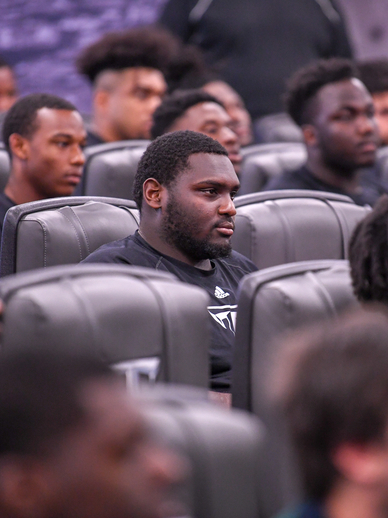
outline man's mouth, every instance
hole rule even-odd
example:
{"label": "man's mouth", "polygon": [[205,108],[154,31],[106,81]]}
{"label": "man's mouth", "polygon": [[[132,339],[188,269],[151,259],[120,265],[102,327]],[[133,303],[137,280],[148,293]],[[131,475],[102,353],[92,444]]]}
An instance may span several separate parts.
{"label": "man's mouth", "polygon": [[377,151],[377,145],[375,141],[362,141],[364,142],[360,142],[357,147],[358,147],[359,150],[364,153],[372,153]]}
{"label": "man's mouth", "polygon": [[68,183],[74,185],[78,185],[81,180],[82,176],[82,174],[74,173],[70,173],[65,175],[65,178]]}
{"label": "man's mouth", "polygon": [[229,237],[233,235],[234,231],[234,223],[232,222],[225,222],[217,225],[216,224],[216,229],[222,234]]}

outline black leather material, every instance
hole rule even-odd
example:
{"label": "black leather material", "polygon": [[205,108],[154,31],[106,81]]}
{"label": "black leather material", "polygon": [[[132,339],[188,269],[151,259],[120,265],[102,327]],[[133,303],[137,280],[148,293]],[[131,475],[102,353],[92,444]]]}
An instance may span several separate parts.
{"label": "black leather material", "polygon": [[233,248],[253,261],[259,269],[296,261],[322,259],[344,259],[348,257],[348,245],[354,226],[372,209],[359,206],[346,196],[316,191],[280,190],[282,191],[269,191],[242,196],[235,199],[237,211],[234,234],[232,240]]}
{"label": "black leather material", "polygon": [[291,118],[288,114],[284,112],[268,115],[256,119],[253,124],[255,137],[255,141],[262,143],[289,142],[303,142],[303,135],[301,130]]}
{"label": "black leather material", "polygon": [[246,276],[241,283],[239,293],[232,387],[233,406],[253,412],[262,420],[268,432],[265,444],[265,452],[266,458],[263,462],[267,490],[264,502],[264,516],[273,516],[285,507],[293,506],[301,495],[298,473],[283,421],[279,413],[275,409],[268,393],[270,367],[276,359],[277,344],[280,336],[304,325],[326,319],[334,318],[342,311],[358,303],[352,291],[348,261],[332,261],[309,261],[273,267]]}
{"label": "black leather material", "polygon": [[18,272],[63,264],[78,263],[101,245],[114,240],[123,238],[135,232],[138,227],[138,211],[133,201],[114,198],[94,197],[63,197],[27,203],[13,207],[7,212],[3,226],[2,241],[0,257],[0,275],[3,276]]}
{"label": "black leather material", "polygon": [[96,145],[86,148],[85,152],[86,160],[80,190],[75,193],[90,196],[103,196],[116,197],[128,199],[133,199],[132,189],[134,177],[136,173],[138,163],[150,141],[146,140],[128,140]]}
{"label": "black leather material", "polygon": [[0,280],[0,297],[4,304],[1,352],[30,347],[48,347],[78,351],[88,351],[110,364],[118,364],[131,360],[154,357],[160,358],[160,366],[157,372],[157,380],[207,387],[209,376],[209,365],[208,350],[210,342],[210,333],[207,308],[208,298],[207,293],[197,287],[183,283],[170,274],[146,268],[116,265],[83,264],[59,266],[13,275]]}
{"label": "black leather material", "polygon": [[243,148],[243,160],[240,178],[241,186],[239,191],[239,195],[253,193],[262,190],[270,179],[275,176],[280,176],[283,172],[295,170],[304,164],[307,158],[307,154],[305,144],[300,142],[280,142],[282,143],[261,144],[250,146]]}
{"label": "black leather material", "polygon": [[190,463],[191,470],[183,492],[189,511],[186,516],[213,518],[257,518],[261,515],[259,511],[259,492],[258,467],[260,463],[261,449],[264,429],[256,417],[240,411],[222,408],[205,400],[206,394],[190,390],[184,387],[158,386],[156,391],[147,386],[147,398],[141,398],[141,404],[154,428],[157,437],[179,453],[184,454]]}

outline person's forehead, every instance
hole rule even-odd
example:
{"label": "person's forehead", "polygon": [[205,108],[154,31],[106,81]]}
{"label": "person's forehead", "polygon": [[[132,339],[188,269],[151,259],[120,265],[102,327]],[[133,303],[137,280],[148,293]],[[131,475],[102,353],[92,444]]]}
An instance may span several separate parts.
{"label": "person's forehead", "polygon": [[318,107],[318,111],[335,111],[349,105],[356,105],[361,107],[372,104],[372,99],[364,84],[358,78],[352,78],[328,84],[322,87],[317,94]]}
{"label": "person's forehead", "polygon": [[80,392],[80,400],[87,414],[90,418],[92,428],[101,439],[101,440],[118,438],[141,430],[144,426],[144,419],[137,406],[129,397],[123,383],[116,381],[94,381],[86,384]]}
{"label": "person's forehead", "polygon": [[219,81],[215,81],[204,85],[203,89],[218,99],[226,106],[233,106],[242,104],[242,100],[238,93],[226,83]]}
{"label": "person's forehead", "polygon": [[181,180],[183,184],[188,185],[210,182],[216,182],[226,185],[232,189],[239,187],[239,181],[237,175],[231,162],[227,156],[208,153],[195,153],[190,156],[188,160],[189,167],[179,175],[178,180]]}
{"label": "person's forehead", "polygon": [[123,89],[127,89],[142,88],[160,93],[164,93],[166,89],[166,83],[163,75],[161,71],[153,68],[143,67],[131,67],[123,70],[118,74],[119,84]]}
{"label": "person's forehead", "polygon": [[3,66],[5,67],[0,67],[0,87],[5,88],[5,87],[10,88],[15,88],[15,79],[14,75],[12,71],[9,67]]}
{"label": "person's forehead", "polygon": [[373,101],[377,108],[388,107],[388,89],[387,91],[381,92],[376,93],[372,95]]}
{"label": "person's forehead", "polygon": [[190,107],[182,117],[189,125],[199,127],[205,124],[212,122],[222,125],[227,125],[230,121],[230,117],[222,107],[216,103],[212,102],[204,102]]}
{"label": "person's forehead", "polygon": [[51,134],[62,133],[74,133],[74,132],[86,134],[82,118],[78,111],[74,110],[56,109],[44,107],[38,110],[36,114],[36,130],[33,135],[45,133]]}

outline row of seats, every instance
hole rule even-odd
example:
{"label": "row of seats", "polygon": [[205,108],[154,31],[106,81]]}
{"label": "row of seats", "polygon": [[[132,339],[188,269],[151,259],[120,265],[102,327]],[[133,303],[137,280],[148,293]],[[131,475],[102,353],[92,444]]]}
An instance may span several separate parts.
{"label": "row of seats", "polygon": [[[47,346],[78,350],[82,347],[103,359],[125,374],[129,386],[133,391],[143,381],[178,382],[207,389],[209,332],[207,310],[207,294],[197,287],[180,282],[173,275],[139,267],[85,264],[59,266],[11,275],[0,280],[0,297],[4,303],[3,320],[2,352],[18,348]],[[294,504],[301,495],[298,474],[282,421],[265,390],[268,365],[276,351],[276,339],[283,333],[306,323],[335,317],[339,312],[357,303],[352,292],[347,261],[334,260],[330,261],[308,261],[270,268],[245,276],[240,287],[237,320],[232,394],[234,406],[253,413],[260,418],[267,433],[263,436],[261,453],[256,466],[260,483],[256,490],[261,517],[269,518],[286,506]]]}
{"label": "row of seats", "polygon": [[[349,197],[314,191],[269,191],[238,197],[236,201],[237,214],[232,244],[234,249],[251,259],[259,269],[297,261],[320,259],[346,259],[350,236],[357,222],[365,216],[370,208],[357,206]],[[134,233],[139,223],[138,211],[133,201],[124,199],[83,196],[58,198],[33,202],[12,207],[7,213],[3,226],[0,260],[0,276],[33,269],[79,262],[101,245]]]}
{"label": "row of seats", "polygon": [[[132,185],[139,161],[149,141],[145,140],[134,140],[132,141],[122,141],[92,146],[85,150],[86,159],[82,181],[75,191],[74,195],[117,197],[121,198],[132,199]],[[302,142],[280,142],[278,143],[252,145],[242,149],[243,160],[242,171],[240,175],[241,186],[238,196],[261,191],[270,179],[285,172],[297,169],[306,161],[306,148]],[[388,182],[388,146],[378,149],[376,165],[379,177],[384,181]],[[10,165],[8,154],[4,148],[0,148],[0,192],[4,189],[9,175]]]}
{"label": "row of seats", "polygon": [[[124,373],[131,390],[139,387],[141,381],[181,383],[206,389],[208,377],[208,350],[210,341],[206,294],[199,288],[182,283],[171,275],[144,268],[113,265],[75,265],[101,244],[131,234],[138,226],[138,212],[132,200],[80,196],[45,200],[17,206],[9,210],[5,219],[2,238],[0,296],[4,303],[2,349],[48,345],[69,349],[82,346]],[[260,417],[266,431],[264,435],[243,428],[242,435],[230,433],[231,442],[223,439],[224,455],[217,454],[211,467],[221,468],[222,474],[188,486],[190,503],[201,501],[200,509],[207,509],[206,516],[236,516],[237,510],[247,516],[269,518],[285,506],[293,504],[301,494],[298,474],[282,421],[272,406],[265,390],[265,375],[270,357],[276,350],[276,340],[281,333],[322,318],[333,318],[346,307],[357,304],[351,288],[347,261],[347,246],[353,227],[370,209],[357,206],[347,197],[325,193],[302,191],[276,191],[243,196],[236,199],[237,215],[233,246],[253,259],[261,270],[246,277],[240,285],[233,379],[233,404]],[[211,444],[208,451],[199,455],[198,444],[192,462],[207,464],[215,454],[220,418],[208,438]],[[195,436],[184,436],[185,448],[190,448]],[[257,438],[244,447],[244,436],[251,434]],[[178,431],[172,439],[177,442],[183,441],[182,431]],[[201,421],[202,430],[213,428],[210,418],[207,424]],[[222,462],[231,463],[222,470]]]}
{"label": "row of seats", "polygon": [[[138,227],[138,214],[133,201],[103,198],[70,197],[23,204],[10,209],[4,224],[1,260],[2,273],[8,275],[0,281],[0,297],[4,302],[2,349],[52,344],[69,349],[80,343],[125,373],[130,387],[136,387],[141,380],[185,383],[203,388],[207,387],[209,332],[206,308],[208,296],[198,288],[181,283],[171,275],[147,269],[114,265],[79,265],[62,263],[76,263],[102,243],[131,234]],[[292,504],[299,494],[297,473],[281,422],[269,403],[262,384],[274,341],[281,333],[320,318],[330,318],[356,302],[352,292],[347,262],[339,260],[346,257],[348,243],[353,227],[370,209],[357,206],[345,196],[305,191],[277,191],[244,196],[236,200],[237,210],[234,245],[253,259],[262,271],[246,276],[240,287],[234,364],[233,401],[235,406],[254,413],[261,418],[267,428],[260,463],[260,505],[262,516],[269,517],[288,504]],[[330,261],[305,261],[328,257]]]}

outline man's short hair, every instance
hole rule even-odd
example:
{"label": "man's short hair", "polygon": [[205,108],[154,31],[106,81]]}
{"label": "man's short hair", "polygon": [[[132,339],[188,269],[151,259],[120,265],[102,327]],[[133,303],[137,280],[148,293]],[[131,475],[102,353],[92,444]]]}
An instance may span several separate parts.
{"label": "man's short hair", "polygon": [[0,363],[0,420],[1,424],[0,443],[0,456],[11,453],[25,455],[40,455],[54,451],[58,442],[68,431],[82,422],[87,416],[81,402],[80,392],[88,382],[115,379],[118,375],[112,372],[109,367],[97,360],[87,356],[59,353],[43,348],[39,350],[22,350],[2,357]]}
{"label": "man's short hair", "polygon": [[99,73],[107,70],[120,71],[128,68],[139,67],[151,68],[159,70],[165,75],[173,55],[177,52],[178,42],[173,35],[166,30],[152,26],[146,26],[123,31],[108,33],[96,42],[83,50],[78,58],[76,63],[79,73],[86,75],[93,85]]}
{"label": "man's short hair", "polygon": [[42,108],[46,108],[62,110],[77,111],[77,108],[71,103],[64,99],[54,95],[41,93],[35,93],[23,97],[17,101],[8,111],[3,124],[3,143],[10,154],[9,139],[11,134],[16,133],[26,138],[30,138],[34,132],[38,129],[36,124],[37,112]]}
{"label": "man's short hair", "polygon": [[12,69],[11,65],[1,56],[0,57],[0,68],[8,68]]}
{"label": "man's short hair", "polygon": [[361,80],[369,91],[372,94],[384,92],[388,92],[388,60],[380,59],[382,60],[364,61],[357,64]]}
{"label": "man's short hair", "polygon": [[151,137],[154,139],[168,132],[174,122],[184,114],[190,107],[206,102],[211,102],[216,103],[223,107],[223,104],[218,99],[204,91],[199,89],[195,89],[191,90],[177,90],[170,95],[165,97],[162,102],[153,114],[153,125],[151,129]]}
{"label": "man's short hair", "polygon": [[173,183],[180,173],[184,172],[188,167],[188,161],[190,156],[194,154],[203,153],[229,156],[226,150],[220,143],[205,135],[197,132],[189,131],[177,131],[159,137],[148,146],[139,163],[136,175],[134,180],[133,195],[135,202],[141,211],[143,195],[143,184],[149,178],[155,178],[162,186],[169,186]]}
{"label": "man's short hair", "polygon": [[351,270],[352,283],[355,295],[359,300],[364,302],[373,301],[378,301],[388,305],[388,195],[383,195],[378,201],[371,212],[363,219],[358,223],[353,232],[349,245],[349,258]]}
{"label": "man's short hair", "polygon": [[352,61],[344,59],[334,58],[324,60],[319,60],[299,70],[292,76],[287,85],[287,91],[285,95],[285,102],[287,111],[294,121],[300,126],[311,123],[314,117],[314,98],[318,91],[325,85],[353,78],[358,78],[358,72]]}
{"label": "man's short hair", "polygon": [[288,339],[280,355],[278,350],[273,382],[279,383],[278,396],[286,416],[286,420],[298,457],[307,498],[323,502],[335,485],[339,473],[331,458],[336,448],[345,443],[366,444],[385,440],[388,421],[388,317],[384,312],[358,309],[349,315],[313,328],[310,332],[304,335],[299,334],[292,340]]}

